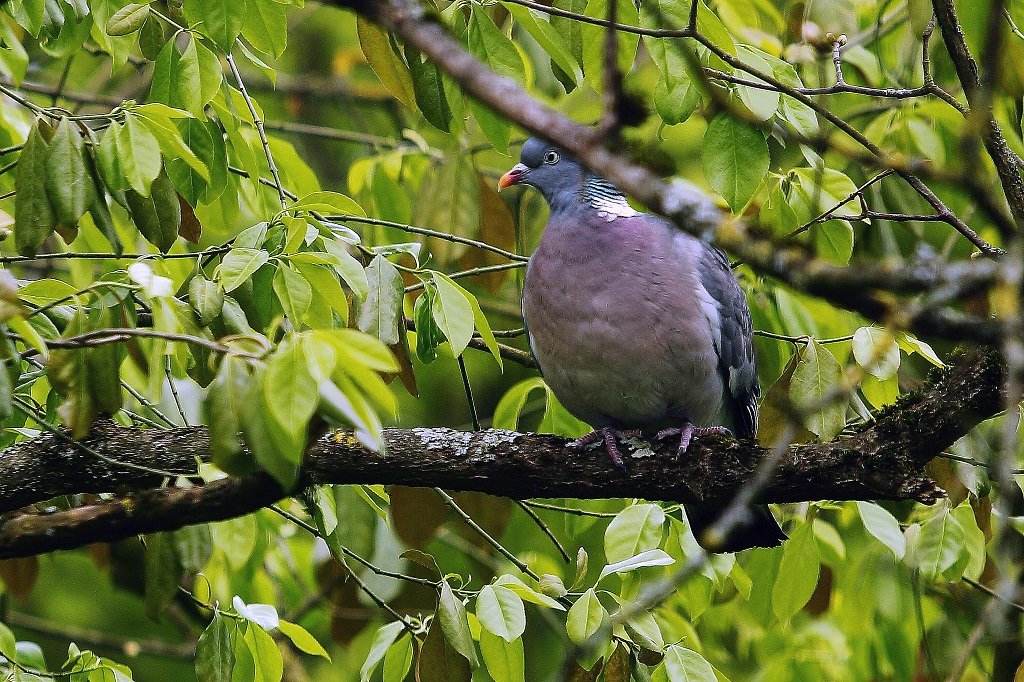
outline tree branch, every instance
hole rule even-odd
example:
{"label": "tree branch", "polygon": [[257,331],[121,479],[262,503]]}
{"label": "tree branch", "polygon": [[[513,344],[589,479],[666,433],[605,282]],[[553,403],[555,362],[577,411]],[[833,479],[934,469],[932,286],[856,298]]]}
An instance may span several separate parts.
{"label": "tree branch", "polygon": [[[443,428],[387,429],[385,455],[365,450],[346,432],[336,432],[319,439],[306,455],[301,484],[393,484],[477,491],[519,499],[549,497],[597,498],[632,497],[688,503],[726,504],[749,480],[768,451],[752,442],[709,436],[694,442],[684,462],[675,462],[672,443],[659,448],[654,456],[631,458],[631,476],[619,473],[601,449],[579,452],[567,448],[564,438],[494,430],[466,433]],[[288,495],[265,474],[225,478],[194,487],[154,489],[159,477],[107,464],[63,439],[47,434],[11,447],[0,456],[0,512],[9,515],[0,525],[0,558],[24,556],[247,515]],[[924,389],[882,412],[873,426],[843,441],[789,446],[771,480],[757,499],[762,502],[792,502],[826,499],[912,499],[931,503],[943,493],[921,473],[921,467],[977,424],[1002,409],[1003,363],[995,351],[971,351],[955,356],[953,365],[937,373]],[[152,430],[129,429],[101,420],[82,443],[112,460],[150,465],[186,475],[196,472],[196,461],[208,459],[209,437],[205,427]],[[52,513],[13,513],[19,508],[64,494],[138,491],[113,500]]]}

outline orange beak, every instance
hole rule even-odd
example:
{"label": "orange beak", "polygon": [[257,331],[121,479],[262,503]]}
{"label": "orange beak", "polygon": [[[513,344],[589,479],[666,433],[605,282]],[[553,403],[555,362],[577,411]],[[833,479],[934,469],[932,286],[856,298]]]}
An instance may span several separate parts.
{"label": "orange beak", "polygon": [[498,182],[498,190],[500,191],[512,186],[520,183],[529,171],[530,168],[519,162],[501,177]]}

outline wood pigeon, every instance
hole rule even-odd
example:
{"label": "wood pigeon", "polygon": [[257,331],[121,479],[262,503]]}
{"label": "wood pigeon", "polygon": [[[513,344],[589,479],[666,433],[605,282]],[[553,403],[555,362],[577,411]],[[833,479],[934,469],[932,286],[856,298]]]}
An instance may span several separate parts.
{"label": "wood pigeon", "polygon": [[[547,384],[569,412],[597,429],[574,443],[579,446],[602,441],[615,464],[626,471],[616,439],[652,430],[657,439],[679,436],[677,456],[684,455],[692,438],[711,433],[733,433],[739,438],[752,438],[756,432],[759,388],[754,355],[751,318],[746,299],[722,251],[680,230],[665,219],[633,209],[615,185],[588,171],[564,150],[533,137],[522,148],[520,162],[499,179],[499,190],[521,183],[539,189],[551,209],[544,235],[528,266],[521,303],[530,346]],[[786,537],[766,506],[753,511],[715,551],[735,551],[754,546],[778,546]],[[712,199],[694,186],[685,188],[693,197],[690,219],[699,230],[711,235],[723,217]],[[696,534],[718,517],[716,509],[689,504],[686,511]]]}

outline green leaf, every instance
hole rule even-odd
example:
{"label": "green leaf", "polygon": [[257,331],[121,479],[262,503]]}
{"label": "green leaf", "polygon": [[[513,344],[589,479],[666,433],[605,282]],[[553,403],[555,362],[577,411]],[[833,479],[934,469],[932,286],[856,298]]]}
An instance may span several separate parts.
{"label": "green leaf", "polygon": [[[210,171],[205,165],[185,142],[179,129],[168,117],[151,112],[147,112],[137,117],[151,133],[157,141],[159,147],[167,158],[183,162],[204,181],[209,181],[211,177]],[[140,106],[136,111],[143,110]],[[135,118],[129,115],[128,119]],[[153,105],[143,105],[148,107]]]}
{"label": "green leaf", "polygon": [[338,214],[345,216],[365,216],[365,213],[358,203],[346,195],[337,192],[319,191],[305,195],[289,206],[288,211],[295,211],[302,210]]}
{"label": "green leaf", "polygon": [[210,428],[210,447],[213,463],[225,472],[236,475],[242,475],[255,472],[255,463],[250,455],[243,452],[238,435],[242,428],[243,408],[244,402],[250,388],[250,373],[244,360],[237,357],[229,356],[224,359],[216,376],[209,386],[206,403],[208,424]]}
{"label": "green leaf", "polygon": [[413,652],[413,639],[410,633],[404,633],[387,651],[384,657],[383,674],[383,682],[403,682],[411,667]]}
{"label": "green leaf", "polygon": [[182,214],[177,192],[167,175],[162,172],[152,182],[148,197],[131,190],[126,191],[125,197],[133,222],[145,238],[165,254],[176,241],[181,224]]}
{"label": "green leaf", "polygon": [[463,290],[448,276],[434,271],[432,275],[436,288],[436,294],[432,302],[432,315],[438,327],[449,341],[453,355],[459,357],[472,339],[474,328],[474,311]]}
{"label": "green leaf", "polygon": [[465,608],[462,602],[454,593],[446,580],[442,580],[441,584],[438,604],[435,616],[440,624],[446,639],[453,649],[467,659],[473,668],[479,664],[469,625]]}
{"label": "green leaf", "polygon": [[279,649],[272,637],[261,627],[248,626],[244,636],[244,641],[253,659],[256,674],[253,682],[280,682],[283,677],[283,659]]}
{"label": "green leaf", "polygon": [[825,441],[833,439],[844,428],[847,402],[844,398],[830,400],[826,406],[821,402],[839,386],[842,370],[838,362],[826,348],[812,338],[800,352],[800,361],[793,373],[790,386],[790,398],[797,408],[804,411],[803,422],[807,429]]}
{"label": "green leaf", "polygon": [[783,555],[772,591],[772,609],[781,620],[787,621],[808,602],[817,584],[820,567],[820,562],[812,521],[803,524],[790,534],[790,538],[783,546]]}
{"label": "green leaf", "polygon": [[[778,91],[771,88],[759,88],[748,86],[737,86],[740,98],[744,105],[759,121],[768,121],[774,116],[779,107],[780,101],[780,95]],[[768,74],[772,74],[772,68],[761,51],[740,44],[737,48],[737,56],[746,64],[758,71]],[[745,78],[753,82],[765,84],[763,80],[745,73]]]}
{"label": "green leaf", "polygon": [[436,347],[444,342],[444,336],[436,324],[432,314],[433,304],[436,292],[433,286],[427,286],[423,292],[416,300],[413,313],[416,335],[416,344],[415,349],[416,355],[425,365],[432,362],[437,358]]}
{"label": "green leaf", "polygon": [[39,121],[32,128],[19,157],[15,175],[15,221],[14,228],[16,248],[19,254],[32,256],[53,231],[56,223],[56,217],[46,193],[48,146],[42,135]]}
{"label": "green leaf", "polygon": [[[281,428],[294,435],[303,433],[316,408],[317,400],[317,387],[302,349],[297,342],[286,342],[276,350],[267,363],[265,381],[265,400],[270,409],[270,414]],[[301,456],[300,451],[297,458],[293,460],[296,464]]]}
{"label": "green leaf", "polygon": [[306,653],[313,655],[320,656],[330,661],[331,659],[329,655],[323,647],[307,630],[300,625],[281,619],[278,625],[279,631],[290,639],[293,644],[300,650]]}
{"label": "green leaf", "polygon": [[182,568],[176,553],[173,539],[169,533],[159,533],[147,536],[145,556],[145,612],[149,618],[156,619],[177,593],[182,575]]}
{"label": "green leaf", "polygon": [[[295,484],[306,443],[306,431],[302,429],[293,432],[278,423],[277,419],[273,417],[270,405],[268,405],[266,372],[257,370],[253,375],[250,386],[242,405],[242,426],[246,441],[259,467],[268,473],[287,491]],[[311,399],[316,400],[315,393]]]}
{"label": "green leaf", "polygon": [[478,594],[476,608],[476,614],[483,627],[495,635],[501,637],[507,642],[511,642],[521,636],[525,630],[526,620],[525,610],[522,599],[512,591],[500,586],[485,585]]}
{"label": "green leaf", "polygon": [[[582,58],[586,80],[596,92],[604,92],[604,39],[606,31],[605,27],[593,25],[588,23],[580,27],[582,42]],[[640,37],[636,34],[618,33],[617,63],[622,74],[628,74],[632,69]],[[620,24],[636,25],[640,23],[639,13],[636,4],[631,0],[618,0],[617,19]],[[609,0],[588,0],[584,13],[588,17],[606,20],[609,12]]]}
{"label": "green leaf", "polygon": [[248,12],[247,4],[236,0],[184,0],[183,10],[190,27],[195,27],[200,32],[211,39],[224,53],[230,53],[246,19]]}
{"label": "green leaf", "polygon": [[407,43],[405,47],[405,53],[412,78],[414,97],[418,107],[428,123],[444,132],[449,132],[452,120],[452,112],[446,97],[441,73],[429,58],[425,62],[418,51]]}
{"label": "green leaf", "polygon": [[610,562],[619,562],[633,558],[639,554],[658,547],[663,537],[665,518],[664,512],[660,506],[653,504],[637,504],[626,508],[613,519],[606,530],[604,540],[606,558]]}
{"label": "green leaf", "polygon": [[338,239],[324,239],[323,243],[327,252],[336,258],[337,262],[332,264],[334,268],[360,301],[364,301],[369,293],[368,272],[358,260],[348,252],[346,245]]}
{"label": "green leaf", "polygon": [[357,33],[362,51],[371,68],[384,86],[394,97],[407,107],[411,109],[415,108],[416,104],[411,75],[404,61],[394,50],[388,33],[361,15],[357,15]]}
{"label": "green leaf", "polygon": [[366,299],[360,304],[357,320],[357,327],[363,332],[374,335],[387,345],[393,345],[399,342],[402,322],[402,305],[404,294],[401,276],[396,267],[382,256],[376,256],[366,269],[369,290]]}
{"label": "green leaf", "polygon": [[269,256],[266,251],[252,248],[233,248],[223,259],[218,271],[221,284],[225,292],[230,292],[242,285],[261,267],[268,262]]}
{"label": "green leaf", "polygon": [[945,367],[945,365],[935,352],[930,345],[905,332],[899,332],[896,337],[897,343],[903,351],[909,354],[916,353],[922,356],[932,364],[938,367]]}
{"label": "green leaf", "polygon": [[84,156],[84,143],[76,125],[66,118],[62,118],[54,136],[50,143],[47,162],[46,190],[57,221],[66,226],[74,226],[93,202],[94,196],[94,187],[93,180],[87,169]]}
{"label": "green leaf", "polygon": [[281,303],[282,307],[295,328],[299,326],[310,306],[313,294],[311,286],[301,274],[289,265],[283,263],[278,266],[273,283],[273,288]]}
{"label": "green leaf", "polygon": [[495,586],[499,586],[512,592],[519,596],[523,601],[528,602],[549,608],[564,611],[566,608],[555,599],[530,587],[524,583],[518,578],[510,574],[505,574],[497,578],[494,583]]}
{"label": "green leaf", "polygon": [[847,265],[852,255],[854,246],[854,229],[847,221],[832,220],[812,227],[812,232],[815,251],[819,257],[825,260],[842,265]]}
{"label": "green leaf", "polygon": [[188,289],[189,295],[189,302],[198,315],[200,324],[204,326],[210,325],[221,313],[224,302],[224,293],[218,284],[206,279],[200,272],[190,280]]}
{"label": "green leaf", "polygon": [[652,549],[640,553],[635,556],[613,563],[609,564],[603,568],[599,579],[611,574],[629,572],[640,568],[654,566],[664,566],[673,564],[676,561],[663,550],[659,549]]}
{"label": "green leaf", "polygon": [[531,392],[536,389],[545,389],[545,385],[542,379],[537,376],[520,381],[507,391],[495,408],[492,421],[494,428],[517,431],[520,415]]}
{"label": "green leaf", "polygon": [[520,637],[509,642],[483,628],[480,635],[480,648],[484,663],[491,678],[496,682],[525,682],[525,660],[523,643]]}
{"label": "green leaf", "polygon": [[878,379],[884,380],[896,375],[900,365],[900,350],[892,334],[886,330],[875,326],[858,328],[854,334],[852,345],[854,356],[858,363]]}
{"label": "green leaf", "polygon": [[856,504],[862,521],[867,531],[891,550],[897,560],[903,559],[906,551],[906,541],[898,522],[892,514],[877,504],[859,500]]}
{"label": "green leaf", "polygon": [[922,525],[914,547],[913,558],[919,568],[922,580],[928,582],[933,581],[957,563],[965,540],[964,529],[950,512],[948,502],[937,506],[936,512]]}
{"label": "green leaf", "polygon": [[108,36],[125,36],[141,29],[151,13],[149,4],[143,4],[129,3],[112,14],[106,24],[105,30]]}
{"label": "green leaf", "polygon": [[[111,184],[109,178],[105,175],[108,185],[116,189],[133,189],[142,196],[148,196],[151,184],[159,174],[161,166],[160,147],[158,140],[148,128],[140,123],[137,117],[129,115],[125,117],[124,124],[115,129],[113,124],[104,135],[104,139],[116,132],[114,152],[117,156],[117,167],[127,181],[127,187]],[[104,150],[101,145],[101,159]]]}
{"label": "green leaf", "polygon": [[607,611],[600,602],[593,588],[584,593],[569,610],[567,615],[566,628],[569,639],[576,645],[582,647],[603,628],[609,629],[610,617]]}
{"label": "green leaf", "polygon": [[367,657],[360,670],[360,682],[368,682],[376,669],[383,659],[386,653],[397,638],[405,629],[401,621],[394,621],[379,628],[376,633],[370,647]]}
{"label": "green leaf", "polygon": [[160,51],[165,43],[163,28],[160,21],[154,17],[150,16],[144,24],[141,31],[138,41],[140,50],[143,56],[150,61],[156,61]]}
{"label": "green leaf", "polygon": [[711,665],[697,652],[679,645],[672,645],[665,651],[664,668],[668,682],[717,682],[717,678]]}
{"label": "green leaf", "polygon": [[503,6],[515,19],[544,49],[553,62],[568,76],[577,84],[582,80],[583,75],[579,63],[573,54],[563,35],[537,11],[511,2],[502,2]]}
{"label": "green leaf", "polygon": [[198,682],[230,682],[235,659],[233,651],[232,636],[235,626],[225,616],[216,611],[213,618],[198,640],[196,647],[195,665]]}
{"label": "green leaf", "polygon": [[725,199],[734,213],[738,213],[749,201],[768,172],[770,159],[767,143],[761,131],[746,122],[723,113],[712,119],[705,133],[701,156],[704,173],[711,187]]}
{"label": "green leaf", "polygon": [[236,0],[233,4],[239,8],[244,7],[245,14],[241,32],[243,36],[252,46],[261,51],[279,58],[283,53],[287,44],[287,26],[286,17],[287,5],[271,0],[247,0],[243,3]]}

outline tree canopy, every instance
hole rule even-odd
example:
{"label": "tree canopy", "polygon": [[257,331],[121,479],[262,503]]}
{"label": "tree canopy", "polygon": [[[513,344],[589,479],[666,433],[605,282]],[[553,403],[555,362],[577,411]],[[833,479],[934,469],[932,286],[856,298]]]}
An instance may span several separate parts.
{"label": "tree canopy", "polygon": [[[398,682],[938,680],[1017,680],[1024,674],[1024,494],[1019,408],[1024,390],[1024,130],[1024,3],[1014,2],[817,0],[321,0],[4,0],[0,6],[0,665],[5,679]],[[574,451],[566,443],[590,430],[561,406],[533,365],[519,311],[523,272],[547,218],[538,194],[494,188],[530,134],[558,144],[648,209],[693,233],[694,184],[719,199],[727,218],[707,239],[727,252],[752,309],[762,396],[757,442],[707,435],[677,462],[671,445],[632,440],[627,475],[597,449]],[[753,502],[771,504],[790,538],[781,548],[708,553]],[[720,513],[697,538],[682,505],[701,502]],[[644,329],[622,329],[628,342],[644,343]]]}

